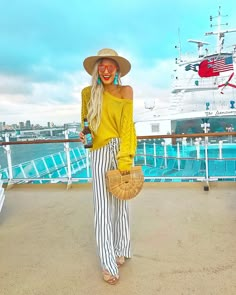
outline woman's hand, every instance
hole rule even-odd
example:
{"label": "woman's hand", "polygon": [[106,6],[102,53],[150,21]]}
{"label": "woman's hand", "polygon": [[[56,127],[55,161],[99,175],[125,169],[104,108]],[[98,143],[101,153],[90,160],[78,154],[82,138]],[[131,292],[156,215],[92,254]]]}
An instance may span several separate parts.
{"label": "woman's hand", "polygon": [[85,144],[85,136],[83,132],[80,132],[79,136],[82,143]]}
{"label": "woman's hand", "polygon": [[[80,132],[79,135],[79,137],[82,143],[85,144],[85,136],[83,132]],[[95,135],[91,134],[92,138],[94,138],[94,136]]]}

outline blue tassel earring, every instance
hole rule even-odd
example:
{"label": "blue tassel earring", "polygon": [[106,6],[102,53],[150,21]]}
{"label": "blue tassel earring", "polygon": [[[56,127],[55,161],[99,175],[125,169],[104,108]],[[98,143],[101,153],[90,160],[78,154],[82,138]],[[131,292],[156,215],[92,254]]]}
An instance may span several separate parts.
{"label": "blue tassel earring", "polygon": [[119,84],[118,81],[118,73],[116,73],[114,79],[113,83],[114,85],[118,85]]}
{"label": "blue tassel earring", "polygon": [[99,85],[101,85],[101,80],[100,76],[98,76],[97,83]]}

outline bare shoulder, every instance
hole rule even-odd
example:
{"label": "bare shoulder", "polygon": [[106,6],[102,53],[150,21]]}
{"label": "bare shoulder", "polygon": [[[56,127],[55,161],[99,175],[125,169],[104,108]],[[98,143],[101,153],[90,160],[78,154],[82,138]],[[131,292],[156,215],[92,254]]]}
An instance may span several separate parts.
{"label": "bare shoulder", "polygon": [[122,86],[121,90],[121,94],[123,98],[129,99],[133,99],[133,90],[131,86],[127,85],[123,86]]}

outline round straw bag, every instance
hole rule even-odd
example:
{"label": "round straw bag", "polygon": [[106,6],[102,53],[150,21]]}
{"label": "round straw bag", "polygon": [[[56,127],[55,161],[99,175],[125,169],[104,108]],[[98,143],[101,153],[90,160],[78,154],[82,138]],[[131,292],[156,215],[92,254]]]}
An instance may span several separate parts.
{"label": "round straw bag", "polygon": [[144,180],[144,178],[141,166],[136,166],[131,168],[130,174],[122,175],[121,174],[119,170],[111,170],[106,173],[106,183],[108,191],[112,193],[113,195],[119,199],[124,200],[128,200],[134,198],[141,190],[143,186]]}

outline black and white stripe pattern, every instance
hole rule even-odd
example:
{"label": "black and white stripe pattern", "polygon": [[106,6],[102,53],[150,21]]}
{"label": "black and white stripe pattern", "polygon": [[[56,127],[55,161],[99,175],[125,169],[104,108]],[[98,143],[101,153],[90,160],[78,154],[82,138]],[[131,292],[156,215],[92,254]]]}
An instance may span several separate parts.
{"label": "black and white stripe pattern", "polygon": [[93,180],[94,213],[95,236],[98,248],[98,253],[100,258],[102,269],[108,271],[113,275],[118,275],[118,268],[116,262],[116,257],[124,256],[130,259],[130,234],[129,213],[128,202],[116,198],[106,190],[105,174],[108,170],[117,169],[117,162],[116,158],[119,148],[119,138],[115,138],[110,140],[107,145],[97,150],[91,151],[91,161]]}

